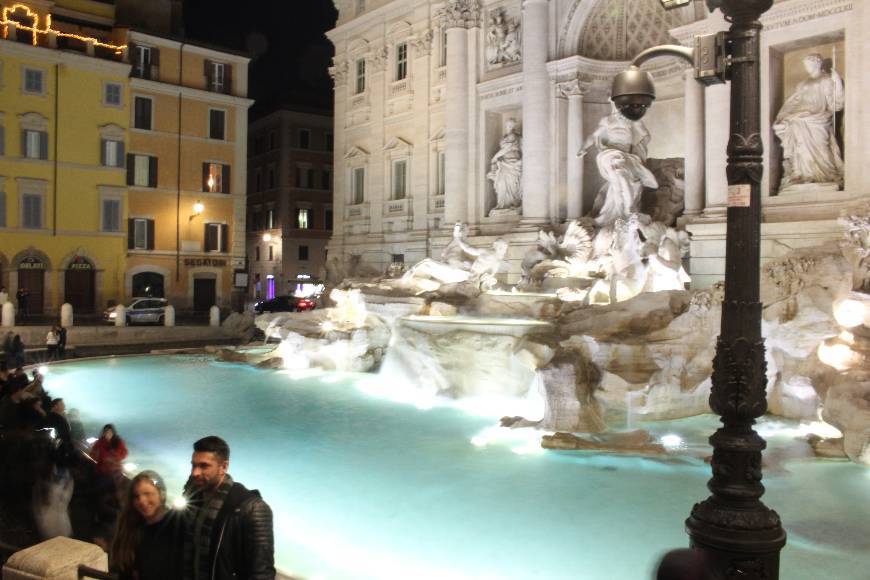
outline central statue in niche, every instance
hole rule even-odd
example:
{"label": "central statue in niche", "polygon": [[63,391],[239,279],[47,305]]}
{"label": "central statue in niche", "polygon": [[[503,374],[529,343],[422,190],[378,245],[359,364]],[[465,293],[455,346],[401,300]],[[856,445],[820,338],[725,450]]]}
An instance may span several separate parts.
{"label": "central statue in niche", "polygon": [[638,212],[640,200],[644,187],[657,188],[658,184],[654,175],[645,165],[648,147],[651,137],[644,123],[627,119],[613,106],[610,114],[602,119],[598,127],[586,140],[578,155],[583,158],[594,145],[598,150],[596,161],[600,175],[607,183],[600,189],[593,208],[598,209],[595,224],[600,227],[611,225],[619,219],[626,219],[630,215]]}
{"label": "central statue in niche", "polygon": [[500,142],[500,150],[492,157],[490,170],[486,177],[492,181],[496,196],[496,204],[493,210],[501,210],[519,208],[522,203],[521,188],[522,166],[522,138],[516,130],[516,121],[510,117],[505,123],[506,132]]}
{"label": "central statue in niche", "polygon": [[826,184],[830,186],[839,186],[843,179],[843,163],[840,150],[835,137],[833,116],[844,108],[844,82],[833,67],[830,73],[823,71],[823,57],[815,53],[804,56],[803,63],[809,77],[799,83],[794,93],[788,98],[776,117],[772,128],[783,145],[783,176],[780,186],[780,193],[803,184]]}

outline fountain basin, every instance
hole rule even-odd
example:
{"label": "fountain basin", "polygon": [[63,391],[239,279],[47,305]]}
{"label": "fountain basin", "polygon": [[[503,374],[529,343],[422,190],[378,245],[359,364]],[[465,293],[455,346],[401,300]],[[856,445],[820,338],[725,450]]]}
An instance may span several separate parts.
{"label": "fountain basin", "polygon": [[[492,427],[498,419],[472,415],[450,406],[438,406],[427,411],[367,395],[361,388],[365,379],[394,383],[397,377],[331,373],[266,371],[197,356],[153,356],[97,360],[51,365],[45,387],[81,412],[88,435],[95,434],[102,424],[113,421],[131,449],[130,461],[165,475],[171,498],[178,495],[188,474],[192,441],[213,433],[226,437],[232,449],[230,473],[239,481],[260,491],[275,513],[276,561],[281,570],[311,579],[503,579],[650,578],[659,557],[667,550],[688,544],[683,522],[694,502],[706,497],[710,468],[701,458],[710,452],[706,439],[719,423],[712,415],[642,425],[661,441],[675,432],[683,439],[682,447],[665,460],[540,449],[536,434]],[[762,419],[760,426],[768,440],[767,460],[780,458],[779,469],[766,469],[764,501],[781,514],[790,539],[782,554],[782,578],[862,580],[870,566],[870,480],[865,469],[857,465],[809,458],[793,422]]]}

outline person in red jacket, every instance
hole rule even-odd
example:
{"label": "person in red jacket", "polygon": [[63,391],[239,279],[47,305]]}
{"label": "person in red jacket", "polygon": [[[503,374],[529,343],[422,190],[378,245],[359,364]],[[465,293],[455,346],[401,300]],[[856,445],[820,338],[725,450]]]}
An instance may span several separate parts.
{"label": "person in red jacket", "polygon": [[108,476],[114,479],[122,476],[122,467],[121,462],[128,456],[128,451],[123,440],[117,433],[113,424],[107,424],[103,428],[99,439],[93,445],[90,451],[91,457],[96,461],[95,472],[97,476]]}

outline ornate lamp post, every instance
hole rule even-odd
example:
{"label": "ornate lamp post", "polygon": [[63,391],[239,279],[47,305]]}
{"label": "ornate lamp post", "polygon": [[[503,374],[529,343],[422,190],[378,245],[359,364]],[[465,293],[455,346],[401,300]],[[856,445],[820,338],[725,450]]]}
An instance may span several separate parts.
{"label": "ornate lamp post", "polygon": [[695,49],[676,46],[655,47],[639,54],[632,67],[614,79],[612,100],[627,118],[640,119],[654,99],[652,77],[636,68],[648,59],[664,55],[677,56],[693,62],[698,80],[706,84],[731,79],[731,134],[727,148],[729,196],[727,215],[725,291],[720,334],[714,359],[710,404],[724,425],[709,438],[713,448],[712,477],[708,484],[712,496],[694,506],[686,524],[692,547],[702,553],[714,579],[778,579],[779,553],[787,540],[778,515],[762,503],[762,451],[767,443],[753,430],[754,420],[766,412],[764,343],[761,334],[761,306],[759,292],[762,153],[760,130],[760,16],[771,7],[773,0],[706,0],[710,10],[720,9],[732,24],[728,32],[696,38]]}

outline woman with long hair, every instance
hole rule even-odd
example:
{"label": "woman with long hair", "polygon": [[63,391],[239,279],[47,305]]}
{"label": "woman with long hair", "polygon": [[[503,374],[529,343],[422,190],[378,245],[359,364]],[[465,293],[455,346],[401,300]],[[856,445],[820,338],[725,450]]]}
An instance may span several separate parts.
{"label": "woman with long hair", "polygon": [[122,580],[179,580],[182,575],[183,538],[180,514],[168,509],[166,503],[166,487],[160,475],[153,471],[143,471],[134,477],[128,489],[126,501],[118,520],[118,524],[111,552],[111,570],[118,572]]}

